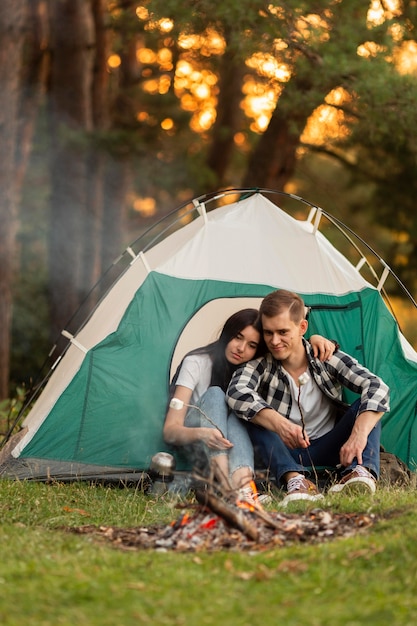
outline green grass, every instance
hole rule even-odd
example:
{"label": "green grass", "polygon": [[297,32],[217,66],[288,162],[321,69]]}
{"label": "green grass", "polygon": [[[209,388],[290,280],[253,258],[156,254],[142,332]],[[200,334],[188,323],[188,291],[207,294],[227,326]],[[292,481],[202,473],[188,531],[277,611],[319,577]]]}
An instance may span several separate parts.
{"label": "green grass", "polygon": [[0,484],[0,621],[3,626],[26,625],[126,626],[141,624],[178,626],[211,625],[264,626],[282,624],[286,626],[348,626],[367,625],[414,626],[417,622],[417,586],[415,579],[417,548],[417,493],[412,489],[380,489],[374,497],[334,497],[325,501],[323,507],[335,512],[374,512],[380,520],[365,533],[317,545],[297,545],[256,553],[239,552],[189,553],[120,550],[89,535],[68,533],[65,528],[87,524],[130,527],[170,522],[179,516],[172,498],[153,499],[134,490],[94,487],[83,484],[50,485],[2,480]]}

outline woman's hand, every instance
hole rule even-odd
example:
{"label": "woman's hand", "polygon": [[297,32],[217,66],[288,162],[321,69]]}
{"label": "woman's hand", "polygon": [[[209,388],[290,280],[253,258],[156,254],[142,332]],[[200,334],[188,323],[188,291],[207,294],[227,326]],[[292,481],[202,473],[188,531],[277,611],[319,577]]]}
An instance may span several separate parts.
{"label": "woman's hand", "polygon": [[223,437],[222,433],[216,428],[200,428],[198,429],[201,433],[200,438],[209,448],[217,450],[225,450],[234,446],[230,441]]}
{"label": "woman's hand", "polygon": [[320,335],[312,335],[309,340],[310,343],[313,349],[313,353],[316,358],[319,357],[321,361],[327,360],[332,356],[336,349],[335,342],[331,341]]}
{"label": "woman's hand", "polygon": [[175,390],[175,398],[181,401],[184,405],[179,409],[171,407],[168,410],[165,421],[163,431],[164,440],[171,445],[186,445],[201,441],[207,445],[210,449],[217,450],[227,450],[233,447],[232,443],[222,435],[221,431],[217,428],[199,427],[189,427],[184,425],[187,409],[190,403],[192,393],[190,389],[182,386],[177,386]]}

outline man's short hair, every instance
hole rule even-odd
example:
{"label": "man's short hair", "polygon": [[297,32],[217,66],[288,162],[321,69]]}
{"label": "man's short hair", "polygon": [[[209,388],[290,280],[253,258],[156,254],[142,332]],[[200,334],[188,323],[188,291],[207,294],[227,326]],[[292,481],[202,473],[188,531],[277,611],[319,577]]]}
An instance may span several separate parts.
{"label": "man's short hair", "polygon": [[259,311],[260,318],[263,315],[270,318],[280,314],[287,310],[289,310],[290,318],[293,322],[298,323],[305,318],[305,304],[301,297],[295,293],[284,289],[280,289],[270,293],[265,297],[261,303]]}

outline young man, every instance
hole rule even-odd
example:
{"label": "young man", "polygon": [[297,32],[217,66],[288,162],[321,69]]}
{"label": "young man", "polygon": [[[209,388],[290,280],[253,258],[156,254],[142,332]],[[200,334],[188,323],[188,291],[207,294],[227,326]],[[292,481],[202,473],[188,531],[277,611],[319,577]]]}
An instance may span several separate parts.
{"label": "young man", "polygon": [[[389,390],[383,381],[348,355],[338,349],[329,360],[323,362],[315,358],[309,345],[303,337],[307,329],[304,301],[296,294],[285,290],[278,290],[265,297],[259,311],[265,340],[269,353],[265,356],[251,361],[237,369],[232,378],[226,396],[228,404],[239,417],[247,421],[252,441],[278,482],[286,485],[288,493],[283,504],[291,500],[304,499],[314,500],[322,497],[313,483],[305,477],[307,467],[322,466],[337,468],[343,466],[342,479],[328,491],[340,491],[352,485],[362,486],[374,493],[379,475],[381,417],[389,408]],[[343,386],[359,394],[360,398],[350,407],[341,401]]]}

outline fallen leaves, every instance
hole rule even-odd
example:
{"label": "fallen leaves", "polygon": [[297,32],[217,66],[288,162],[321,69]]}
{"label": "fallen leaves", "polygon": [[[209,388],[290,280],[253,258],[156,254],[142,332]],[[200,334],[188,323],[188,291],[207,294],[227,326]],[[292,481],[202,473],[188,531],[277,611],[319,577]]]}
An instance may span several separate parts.
{"label": "fallen leaves", "polygon": [[64,512],[71,513],[75,513],[80,515],[89,517],[90,515],[88,512],[83,509],[68,507],[70,506],[63,506],[62,509]]}

